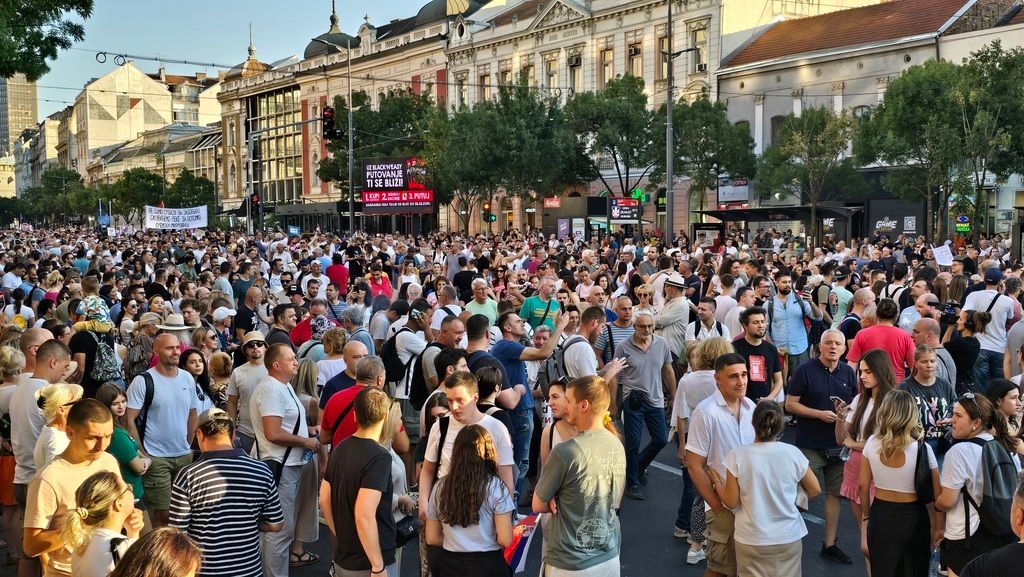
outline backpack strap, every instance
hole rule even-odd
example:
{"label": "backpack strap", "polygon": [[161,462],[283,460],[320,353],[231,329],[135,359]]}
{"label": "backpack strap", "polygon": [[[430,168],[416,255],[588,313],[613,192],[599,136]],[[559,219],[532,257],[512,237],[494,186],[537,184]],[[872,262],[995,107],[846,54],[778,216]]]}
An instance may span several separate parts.
{"label": "backpack strap", "polygon": [[538,324],[538,326],[544,323],[546,320],[550,311],[552,304],[556,299],[551,298],[548,302],[543,316]]}
{"label": "backpack strap", "polygon": [[443,416],[438,418],[437,422],[439,429],[439,438],[437,447],[436,458],[437,467],[435,467],[434,478],[435,485],[437,480],[440,468],[441,458],[443,452],[443,448],[450,423],[450,416]]}
{"label": "backpack strap", "polygon": [[724,333],[723,326],[721,322],[716,321],[715,324],[716,329],[720,337],[724,337]]}
{"label": "backpack strap", "polygon": [[549,454],[553,447],[553,438],[557,424],[561,419],[553,418],[551,427],[549,431],[548,446]]}
{"label": "backpack strap", "polygon": [[341,412],[331,429],[331,446],[337,446],[337,431],[344,420],[354,407],[355,398],[341,411]]}
{"label": "backpack strap", "polygon": [[145,388],[144,400],[139,417],[140,421],[137,428],[139,436],[140,445],[144,448],[144,441],[148,418],[149,410],[153,402],[154,396],[155,385],[153,377],[148,370],[142,372],[141,375],[143,377]]}
{"label": "backpack strap", "polygon": [[613,324],[610,322],[606,322],[607,341],[606,346],[607,351],[610,357],[614,354],[614,342],[612,329],[611,325]]}
{"label": "backpack strap", "polygon": [[991,312],[991,311],[994,307],[1000,296],[1004,296],[1002,294],[997,291],[995,296],[988,307],[987,306],[986,312]]}

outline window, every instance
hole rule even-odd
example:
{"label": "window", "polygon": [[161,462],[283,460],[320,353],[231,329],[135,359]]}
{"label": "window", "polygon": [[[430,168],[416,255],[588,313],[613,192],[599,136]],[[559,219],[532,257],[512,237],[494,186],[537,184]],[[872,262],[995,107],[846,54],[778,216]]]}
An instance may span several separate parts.
{"label": "window", "polygon": [[628,64],[629,74],[638,78],[643,78],[643,56],[642,45],[639,43],[628,45]]}
{"label": "window", "polygon": [[856,119],[862,119],[869,115],[871,110],[871,106],[860,105],[862,106],[857,106],[852,109],[852,116]]}
{"label": "window", "polygon": [[526,80],[527,85],[532,87],[536,85],[536,77],[535,66],[531,65],[522,67],[521,74]]}
{"label": "window", "polygon": [[479,78],[479,91],[481,100],[491,100],[490,74],[485,75],[481,75]]}
{"label": "window", "polygon": [[691,31],[691,46],[695,49],[692,53],[691,59],[692,67],[691,73],[702,73],[707,72],[708,54],[707,55],[708,41],[708,28],[704,27]]}
{"label": "window", "polygon": [[504,85],[508,85],[512,84],[512,72],[509,68],[500,72],[500,84]]}
{"label": "window", "polygon": [[546,79],[546,87],[549,89],[555,89],[558,85],[558,70],[557,61],[552,60],[545,63],[546,73],[545,71]]}
{"label": "window", "polygon": [[658,67],[658,80],[664,80],[668,78],[669,66],[670,58],[668,53],[669,49],[667,36],[658,37],[658,53],[657,57]]}
{"label": "window", "polygon": [[228,130],[228,146],[235,146],[236,137],[235,132],[235,124],[233,121],[229,123]]}
{"label": "window", "polygon": [[778,115],[772,117],[770,123],[770,144],[778,144],[782,134],[782,130],[786,120],[786,116]]}
{"label": "window", "polygon": [[456,89],[458,101],[457,102],[457,108],[461,109],[466,106],[468,99],[468,90],[466,78],[458,78],[456,81]]}
{"label": "window", "polygon": [[749,136],[750,133],[750,121],[743,120],[735,123],[735,127],[744,129]]}
{"label": "window", "polygon": [[582,71],[581,56],[573,56],[568,59],[569,81],[569,85],[570,89],[573,94],[579,93],[582,89]]}
{"label": "window", "polygon": [[613,49],[605,49],[600,52],[599,59],[601,73],[600,82],[600,88],[604,88],[608,82],[614,78],[614,53]]}

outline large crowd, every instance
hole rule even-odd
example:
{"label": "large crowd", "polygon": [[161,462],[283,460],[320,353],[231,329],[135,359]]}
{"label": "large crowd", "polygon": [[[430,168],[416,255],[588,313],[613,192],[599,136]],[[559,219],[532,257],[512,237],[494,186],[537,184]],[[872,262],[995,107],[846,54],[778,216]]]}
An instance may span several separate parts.
{"label": "large crowd", "polygon": [[[679,511],[664,524],[685,545],[685,563],[706,565],[706,575],[799,576],[807,530],[803,514],[815,499],[823,502],[824,537],[818,553],[829,562],[847,564],[862,554],[871,577],[1016,576],[1024,564],[1024,493],[1020,387],[1024,349],[1022,263],[1010,260],[1007,239],[950,237],[939,254],[924,238],[880,235],[848,241],[827,237],[814,248],[789,230],[725,231],[719,240],[636,240],[619,235],[559,239],[538,233],[392,235],[213,231],[137,232],[129,236],[70,229],[0,232],[0,504],[8,564],[22,577],[287,576],[293,567],[313,565],[334,576],[399,576],[403,556],[419,564],[404,574],[466,577],[511,575],[506,548],[516,548],[525,521],[541,526],[540,563],[544,577],[617,577],[620,573],[620,508],[648,496],[648,470],[669,442],[676,442],[681,472]],[[838,542],[839,519],[847,507],[860,533],[859,544]],[[323,524],[330,538],[332,560],[321,560],[309,544],[319,541]]]}

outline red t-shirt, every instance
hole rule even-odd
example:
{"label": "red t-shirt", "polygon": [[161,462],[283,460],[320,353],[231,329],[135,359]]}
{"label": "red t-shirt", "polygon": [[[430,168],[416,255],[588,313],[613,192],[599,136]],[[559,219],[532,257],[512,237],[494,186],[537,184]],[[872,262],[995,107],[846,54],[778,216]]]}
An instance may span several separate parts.
{"label": "red t-shirt", "polygon": [[347,295],[348,287],[349,271],[346,265],[333,265],[328,266],[325,273],[331,282],[337,283],[340,288],[340,295]]}
{"label": "red t-shirt", "polygon": [[905,377],[904,365],[910,367],[914,366],[914,355],[915,345],[909,333],[897,327],[888,325],[875,325],[875,326],[859,330],[847,355],[847,360],[857,363],[866,351],[878,348],[885,350],[889,355],[893,365],[897,382],[902,381]]}
{"label": "red t-shirt", "polygon": [[[364,385],[357,384],[340,391],[331,396],[324,410],[321,422],[323,430],[332,430],[331,446],[336,446],[343,440],[356,432],[357,425],[354,407],[350,409],[342,422],[335,428],[336,422],[343,411],[353,403],[357,394],[364,389]],[[399,432],[405,430],[404,425],[399,428]]]}

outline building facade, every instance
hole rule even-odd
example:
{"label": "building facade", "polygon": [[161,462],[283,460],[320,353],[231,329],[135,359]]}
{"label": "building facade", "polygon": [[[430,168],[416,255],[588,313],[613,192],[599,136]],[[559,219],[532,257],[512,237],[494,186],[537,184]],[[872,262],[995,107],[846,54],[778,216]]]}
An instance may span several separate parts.
{"label": "building facade", "polygon": [[17,74],[8,79],[0,78],[0,155],[13,153],[15,142],[25,129],[35,128],[38,121],[38,105],[36,83],[27,81],[24,75]]}

